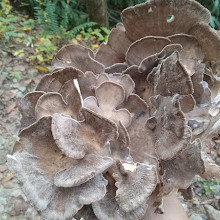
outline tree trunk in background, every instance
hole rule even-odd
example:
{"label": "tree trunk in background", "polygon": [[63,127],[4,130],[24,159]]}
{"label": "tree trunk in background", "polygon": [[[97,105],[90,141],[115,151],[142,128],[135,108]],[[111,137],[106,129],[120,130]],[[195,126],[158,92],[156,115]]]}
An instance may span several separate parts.
{"label": "tree trunk in background", "polygon": [[97,22],[99,26],[109,27],[108,19],[107,14],[107,4],[106,0],[87,0],[89,15],[90,21],[92,21]]}

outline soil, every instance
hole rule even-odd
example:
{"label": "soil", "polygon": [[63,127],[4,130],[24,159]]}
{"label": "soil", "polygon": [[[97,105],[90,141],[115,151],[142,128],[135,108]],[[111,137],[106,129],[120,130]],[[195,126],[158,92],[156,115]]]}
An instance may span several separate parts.
{"label": "soil", "polygon": [[[32,91],[43,74],[38,71],[34,66],[30,66],[28,62],[23,58],[14,57],[9,51],[0,49],[0,214],[0,220],[6,219],[11,220],[39,220],[41,219],[37,212],[28,202],[19,185],[16,180],[7,168],[6,163],[6,155],[11,153],[14,143],[18,138],[18,134],[19,122],[21,117],[17,105],[19,101],[27,92]],[[190,219],[193,220],[220,220],[220,185],[216,184],[214,185],[208,194],[205,194],[204,184],[199,179],[193,186],[194,197],[190,201],[184,200],[180,193],[178,196],[187,212]],[[11,75],[11,73],[20,73],[20,75],[16,76]],[[219,158],[215,158],[219,164]],[[27,51],[26,57],[28,57],[28,53]]]}

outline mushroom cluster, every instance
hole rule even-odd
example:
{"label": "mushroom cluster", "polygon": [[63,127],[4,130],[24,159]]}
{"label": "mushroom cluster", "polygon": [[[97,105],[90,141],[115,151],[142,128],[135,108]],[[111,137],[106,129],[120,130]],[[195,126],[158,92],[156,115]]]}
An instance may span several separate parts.
{"label": "mushroom cluster", "polygon": [[102,44],[96,53],[80,45],[68,45],[59,50],[52,62],[53,72],[44,76],[37,86],[35,91],[28,93],[21,101],[19,107],[22,115],[19,141],[15,143],[12,155],[8,155],[8,165],[21,184],[24,192],[29,200],[40,211],[43,219],[62,220],[84,217],[90,220],[148,220],[149,212],[163,213],[162,202],[164,197],[177,189],[186,192],[194,180],[196,175],[206,178],[220,178],[220,167],[211,160],[206,153],[206,148],[212,146],[220,131],[220,37],[216,31],[209,26],[210,12],[194,0],[150,0],[145,3],[125,9],[122,13],[122,22],[112,29],[107,44]]}

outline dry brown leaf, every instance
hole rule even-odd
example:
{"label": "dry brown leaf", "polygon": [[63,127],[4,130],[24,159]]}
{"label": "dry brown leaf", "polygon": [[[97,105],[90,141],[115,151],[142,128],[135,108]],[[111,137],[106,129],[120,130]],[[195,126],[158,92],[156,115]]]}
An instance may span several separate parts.
{"label": "dry brown leaf", "polygon": [[16,107],[16,102],[13,102],[13,103],[6,107],[5,112],[7,114],[11,113]]}
{"label": "dry brown leaf", "polygon": [[28,79],[30,80],[26,80],[24,83],[25,88],[26,87],[32,84],[32,83],[36,83],[35,82],[33,79]]}

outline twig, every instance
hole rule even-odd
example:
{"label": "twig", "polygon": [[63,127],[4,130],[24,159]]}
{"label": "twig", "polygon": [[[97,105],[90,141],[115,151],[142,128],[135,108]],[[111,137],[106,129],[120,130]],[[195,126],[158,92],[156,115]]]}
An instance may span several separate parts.
{"label": "twig", "polygon": [[206,204],[217,200],[215,199],[207,199],[209,200],[205,200],[199,204],[203,204],[201,205]]}

